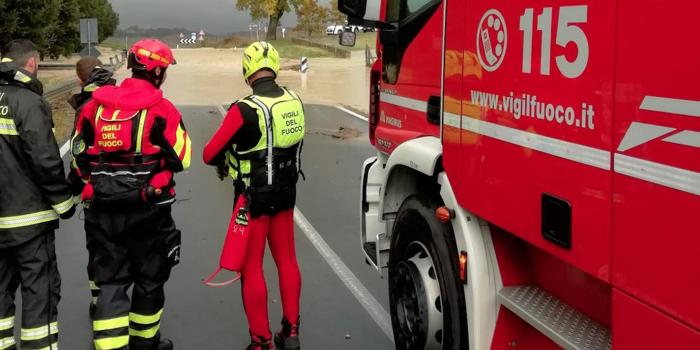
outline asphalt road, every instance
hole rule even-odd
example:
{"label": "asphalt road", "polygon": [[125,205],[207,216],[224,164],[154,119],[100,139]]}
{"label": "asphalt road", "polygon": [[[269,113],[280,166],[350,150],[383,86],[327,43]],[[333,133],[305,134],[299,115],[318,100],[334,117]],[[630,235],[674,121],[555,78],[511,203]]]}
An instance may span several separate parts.
{"label": "asphalt road", "polygon": [[[308,133],[304,144],[303,167],[307,180],[299,184],[298,208],[340,260],[330,264],[311,242],[303,230],[296,228],[297,253],[303,277],[301,341],[304,349],[392,349],[392,342],[356,296],[331,266],[346,265],[359,283],[382,307],[381,314],[388,310],[386,281],[365,263],[360,250],[359,233],[359,196],[360,168],[363,161],[374,153],[367,140],[365,122],[333,107],[310,105],[306,107]],[[218,182],[213,170],[202,163],[200,150],[222,120],[218,107],[196,107],[180,106],[194,146],[192,168],[176,177],[179,201],[174,205],[175,221],[183,233],[182,262],[174,270],[166,289],[166,305],[161,328],[164,336],[173,339],[176,349],[244,349],[248,342],[248,332],[238,285],[215,289],[205,287],[201,281],[216,267],[232,204],[232,190],[230,182]],[[87,260],[82,215],[63,223],[57,233],[57,252],[63,281],[59,320],[61,349],[78,350],[91,348],[91,323],[88,316],[89,294],[85,266]],[[265,268],[268,283],[271,327],[274,332],[282,315],[275,267],[268,251]],[[362,131],[359,136],[341,139],[332,136],[341,126]]]}

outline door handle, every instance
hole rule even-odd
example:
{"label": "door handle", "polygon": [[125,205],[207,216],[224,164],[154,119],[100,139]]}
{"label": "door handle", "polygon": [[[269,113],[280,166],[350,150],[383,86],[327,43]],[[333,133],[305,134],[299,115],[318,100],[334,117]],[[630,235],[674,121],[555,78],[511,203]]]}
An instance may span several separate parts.
{"label": "door handle", "polygon": [[427,104],[427,111],[426,111],[428,123],[436,125],[440,125],[440,119],[441,121],[440,115],[442,100],[440,96],[429,96]]}

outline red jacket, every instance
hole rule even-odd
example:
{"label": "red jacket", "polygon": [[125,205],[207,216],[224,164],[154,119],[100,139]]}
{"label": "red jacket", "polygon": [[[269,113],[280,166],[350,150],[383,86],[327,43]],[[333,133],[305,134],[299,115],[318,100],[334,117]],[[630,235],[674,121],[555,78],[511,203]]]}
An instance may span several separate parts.
{"label": "red jacket", "polygon": [[[162,156],[160,172],[153,175],[149,183],[156,188],[165,188],[171,183],[172,173],[181,171],[189,167],[191,159],[191,142],[179,112],[172,103],[163,97],[163,92],[146,81],[134,78],[125,80],[120,86],[104,86],[93,93],[93,99],[84,106],[79,114],[73,139],[73,154],[82,177],[88,180],[90,172],[90,164],[105,146],[113,153],[133,154],[137,135],[138,123],[125,123],[133,128],[126,130],[96,130],[96,123],[99,111],[103,119],[126,120],[146,110],[145,120],[141,140],[141,155],[146,156]],[[83,140],[84,147],[80,147]],[[99,143],[100,147],[95,147]]]}

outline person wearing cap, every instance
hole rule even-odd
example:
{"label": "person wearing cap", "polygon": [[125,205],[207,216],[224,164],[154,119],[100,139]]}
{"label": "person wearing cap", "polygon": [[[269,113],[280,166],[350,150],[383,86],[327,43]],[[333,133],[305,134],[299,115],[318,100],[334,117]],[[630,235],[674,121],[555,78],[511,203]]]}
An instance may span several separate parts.
{"label": "person wearing cap", "polygon": [[[88,56],[80,59],[76,64],[76,73],[81,89],[79,93],[72,95],[68,101],[69,104],[75,111],[76,122],[78,117],[80,110],[86,103],[92,99],[92,95],[99,87],[110,85],[116,85],[116,81],[113,77],[113,73],[102,67],[102,62],[97,58]],[[99,295],[99,289],[94,282],[91,259],[94,249],[91,248],[94,243],[90,235],[86,235],[86,244],[89,256],[87,270],[89,281],[89,286],[92,298],[89,304],[89,313],[91,317],[94,315],[97,299]],[[82,175],[76,163],[72,161],[68,178],[71,187],[71,192],[79,203],[87,177]]]}
{"label": "person wearing cap", "polygon": [[[175,199],[173,174],[188,169],[191,158],[191,142],[179,112],[163,95],[161,87],[165,80],[168,67],[176,63],[171,49],[160,40],[144,39],[134,44],[129,53],[128,66],[133,75],[119,86],[105,86],[94,91],[92,99],[81,109],[72,141],[72,150],[77,166],[87,179],[82,195],[83,202],[88,208],[85,218],[85,228],[93,243],[91,260],[95,284],[100,290],[93,319],[93,340],[95,349],[166,350],[173,349],[173,342],[160,336],[160,326],[165,298],[164,288],[172,269],[180,260],[180,232],[176,227],[171,214],[171,206]],[[133,285],[131,299],[127,291]]]}
{"label": "person wearing cap", "polygon": [[265,242],[268,242],[278,270],[283,312],[282,327],[275,335],[274,342],[280,350],[300,350],[299,329],[299,309],[301,285],[301,276],[295,252],[293,210],[296,200],[296,184],[301,174],[301,152],[305,129],[304,106],[298,95],[289,89],[279,86],[275,80],[280,70],[280,58],[278,52],[271,44],[262,41],[251,44],[243,53],[243,76],[253,93],[231,105],[223,122],[204,149],[204,163],[225,169],[223,175],[228,174],[233,179],[237,203],[240,196],[245,196],[246,204],[233,216],[250,215],[250,220],[243,220],[243,225],[248,225],[249,236],[245,250],[245,261],[241,270],[242,295],[252,340],[247,350],[274,350],[268,317],[267,290],[262,268]]}

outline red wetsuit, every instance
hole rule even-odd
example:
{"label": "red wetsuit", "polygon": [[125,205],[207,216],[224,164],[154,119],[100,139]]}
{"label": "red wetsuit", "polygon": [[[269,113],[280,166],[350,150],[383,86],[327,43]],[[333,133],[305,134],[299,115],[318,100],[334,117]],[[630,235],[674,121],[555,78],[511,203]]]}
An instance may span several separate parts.
{"label": "red wetsuit", "polygon": [[[269,339],[271,335],[268,318],[267,289],[262,267],[266,240],[268,241],[278,272],[284,317],[291,323],[298,324],[301,283],[301,276],[295,253],[293,213],[294,200],[280,200],[285,204],[259,216],[253,215],[249,224],[250,234],[245,264],[241,272],[243,300],[251,334]],[[225,154],[235,144],[240,149],[251,148],[257,144],[261,136],[257,112],[243,102],[232,105],[221,125],[204,149],[204,163],[211,165],[219,164],[225,160]],[[263,78],[253,83],[253,93],[260,96],[271,97],[280,97],[285,92],[270,78]]]}

